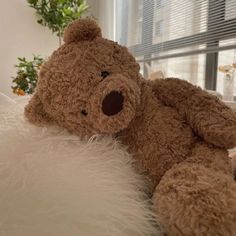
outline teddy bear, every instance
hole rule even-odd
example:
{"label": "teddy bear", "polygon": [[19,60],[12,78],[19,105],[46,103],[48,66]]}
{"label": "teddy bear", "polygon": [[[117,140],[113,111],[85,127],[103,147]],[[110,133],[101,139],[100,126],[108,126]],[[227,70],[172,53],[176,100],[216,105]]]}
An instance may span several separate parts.
{"label": "teddy bear", "polygon": [[36,91],[25,109],[25,115],[30,122],[39,125],[58,125],[77,135],[86,138],[97,134],[113,136],[126,146],[134,159],[136,170],[146,178],[153,204],[153,208],[168,236],[236,236],[236,185],[233,178],[231,165],[227,150],[236,146],[236,115],[217,98],[183,80],[171,78],[150,81],[144,79],[139,72],[139,65],[125,47],[102,37],[101,30],[95,21],[89,18],[75,20],[67,27],[64,33],[64,44],[51,55],[41,68]]}

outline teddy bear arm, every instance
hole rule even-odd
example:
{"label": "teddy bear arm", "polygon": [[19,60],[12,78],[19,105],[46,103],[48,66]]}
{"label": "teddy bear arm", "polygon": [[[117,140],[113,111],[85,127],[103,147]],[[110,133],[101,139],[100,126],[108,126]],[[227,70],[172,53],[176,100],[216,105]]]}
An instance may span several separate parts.
{"label": "teddy bear arm", "polygon": [[153,89],[154,94],[165,104],[172,107],[176,108],[177,110],[187,121],[196,134],[203,138],[206,141],[219,147],[228,148],[233,148],[236,144],[236,114],[222,102],[214,96],[209,94],[205,91],[202,90],[202,89],[191,84],[186,81],[173,78],[168,79],[151,81],[150,83]]}
{"label": "teddy bear arm", "polygon": [[207,168],[203,165],[190,163],[182,163],[174,166],[165,174],[155,190],[153,200],[154,204],[154,208],[159,218],[160,222],[166,231],[167,235],[173,236],[188,235],[225,235],[229,236],[236,235],[235,221],[236,219],[236,186],[232,177],[226,174]]}
{"label": "teddy bear arm", "polygon": [[169,235],[234,235],[236,231],[234,224],[236,217],[236,186],[233,180],[230,160],[227,151],[221,148],[217,148],[204,142],[197,142],[189,157],[181,163],[175,165],[167,171],[158,185],[154,193],[154,208],[157,212],[163,224],[168,231]]}
{"label": "teddy bear arm", "polygon": [[26,106],[24,110],[24,114],[28,120],[32,123],[40,124],[47,123],[51,123],[52,121],[52,120],[49,116],[45,111],[42,103],[39,97],[36,92],[33,96],[29,102]]}

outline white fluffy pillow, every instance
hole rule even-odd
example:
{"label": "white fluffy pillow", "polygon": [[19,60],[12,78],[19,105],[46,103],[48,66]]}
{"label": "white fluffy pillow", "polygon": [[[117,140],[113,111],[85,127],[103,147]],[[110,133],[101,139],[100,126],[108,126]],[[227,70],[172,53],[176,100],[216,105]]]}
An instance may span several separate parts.
{"label": "white fluffy pillow", "polygon": [[22,108],[18,105],[12,104],[7,107],[0,105],[0,235],[9,236],[138,236],[161,235],[157,226],[152,212],[150,203],[145,196],[145,182],[133,171],[131,158],[123,147],[110,137],[104,138],[95,137],[87,142],[81,140],[56,127],[45,128],[32,126],[24,120]]}

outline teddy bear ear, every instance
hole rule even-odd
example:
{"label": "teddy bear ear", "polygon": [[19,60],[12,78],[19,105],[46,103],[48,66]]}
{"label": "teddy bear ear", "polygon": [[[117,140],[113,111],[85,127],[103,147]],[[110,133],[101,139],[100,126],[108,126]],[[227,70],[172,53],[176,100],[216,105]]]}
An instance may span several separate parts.
{"label": "teddy bear ear", "polygon": [[82,19],[76,20],[69,24],[65,30],[63,39],[65,43],[77,42],[82,41],[91,41],[98,37],[102,37],[101,30],[100,28],[95,21],[90,18],[86,18]]}
{"label": "teddy bear ear", "polygon": [[28,104],[26,106],[24,110],[24,113],[26,117],[31,123],[42,124],[48,123],[52,123],[52,119],[50,117],[45,111],[42,103],[39,97],[36,92],[30,100]]}

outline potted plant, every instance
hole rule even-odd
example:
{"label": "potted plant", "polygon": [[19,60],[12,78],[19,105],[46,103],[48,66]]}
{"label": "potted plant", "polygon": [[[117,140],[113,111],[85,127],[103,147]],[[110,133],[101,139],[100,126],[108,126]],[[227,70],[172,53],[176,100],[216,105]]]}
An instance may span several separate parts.
{"label": "potted plant", "polygon": [[42,57],[34,55],[32,61],[28,61],[25,57],[21,58],[19,57],[18,59],[19,63],[14,67],[17,67],[17,73],[16,77],[12,77],[15,84],[12,88],[14,94],[16,94],[20,96],[24,96],[26,94],[31,94],[34,92],[37,82],[38,76],[38,72],[40,67],[44,61]]}
{"label": "potted plant", "polygon": [[[59,41],[60,46],[62,42],[62,37],[64,29],[70,22],[80,17],[88,10],[88,6],[85,0],[27,0],[29,6],[36,10],[37,20],[38,23],[49,28],[57,36]],[[28,60],[24,57],[18,57],[19,64],[15,65],[18,68],[16,77],[13,77],[14,86],[12,86],[13,93],[17,94],[22,96],[26,94],[32,94],[36,88],[38,77],[38,71],[40,67],[44,60],[41,56],[33,56],[33,60]]]}

